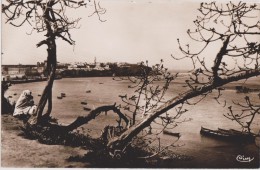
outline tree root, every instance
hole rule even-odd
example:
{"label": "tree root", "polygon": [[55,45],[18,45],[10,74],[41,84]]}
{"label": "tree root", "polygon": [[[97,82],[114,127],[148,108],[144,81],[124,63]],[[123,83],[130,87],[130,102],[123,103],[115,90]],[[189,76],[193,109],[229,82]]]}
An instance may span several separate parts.
{"label": "tree root", "polygon": [[[111,139],[120,135],[127,129],[129,122],[125,115],[121,113],[119,109],[115,105],[103,106],[99,107],[92,111],[86,116],[82,116],[78,117],[75,121],[68,125],[67,126],[59,125],[57,121],[50,117],[45,115],[41,116],[41,121],[39,122],[36,116],[33,116],[24,122],[24,127],[20,128],[23,130],[25,137],[32,139],[36,139],[40,142],[46,144],[57,144],[75,146],[87,147],[93,150],[104,150],[107,148],[107,144]],[[103,133],[102,133],[100,138],[94,139],[87,135],[81,134],[74,132],[77,128],[83,125],[96,118],[100,113],[105,112],[109,112],[107,111],[112,111],[116,113],[119,117],[119,123],[118,127],[106,126]],[[124,129],[120,124],[122,118],[125,123]]]}
{"label": "tree root", "polygon": [[80,134],[79,132],[71,131],[62,131],[63,127],[64,126],[60,126],[56,123],[51,123],[47,124],[46,121],[44,125],[37,124],[35,125],[26,124],[22,128],[23,132],[23,136],[29,139],[37,140],[41,143],[51,145],[62,145],[76,147],[80,147],[86,150],[86,154],[83,156],[71,156],[68,161],[90,162],[93,166],[98,167],[157,167],[161,165],[163,166],[163,161],[176,160],[184,160],[185,157],[177,155],[166,153],[166,151],[160,153],[154,157],[146,159],[142,159],[138,158],[153,154],[157,149],[149,146],[145,148],[133,146],[131,144],[123,150],[115,150],[111,151],[107,145],[110,140],[119,136],[127,129],[121,130],[119,127],[107,126],[104,128],[103,132],[99,138],[93,138],[85,134]]}

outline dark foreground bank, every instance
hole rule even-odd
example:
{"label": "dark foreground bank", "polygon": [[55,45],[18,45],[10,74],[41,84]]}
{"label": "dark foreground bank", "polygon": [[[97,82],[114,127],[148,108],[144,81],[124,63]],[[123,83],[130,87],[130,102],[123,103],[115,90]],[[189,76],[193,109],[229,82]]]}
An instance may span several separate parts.
{"label": "dark foreground bank", "polygon": [[[1,140],[2,144],[1,153],[1,166],[4,167],[75,167],[79,168],[86,167],[135,167],[146,168],[141,164],[126,164],[122,163],[116,166],[99,163],[94,165],[86,161],[84,162],[84,154],[88,151],[79,147],[72,147],[60,145],[47,145],[39,143],[37,140],[32,140],[26,139],[22,136],[22,132],[20,128],[22,122],[10,115],[2,115],[2,125],[2,135]],[[169,168],[259,168],[259,154],[252,153],[243,153],[243,149],[241,149],[241,154],[237,154],[241,156],[240,162],[236,159],[230,159],[230,155],[224,155],[217,160],[210,157],[197,157],[181,156],[176,153],[176,159],[173,160],[167,159],[167,154],[164,159],[158,162],[159,161],[150,162],[148,167]],[[246,158],[248,154],[254,159],[250,162],[242,162],[242,157]],[[219,152],[224,149],[228,151],[228,148],[219,148]],[[83,159],[68,159],[70,158],[83,158]],[[217,152],[214,154],[218,154]]]}

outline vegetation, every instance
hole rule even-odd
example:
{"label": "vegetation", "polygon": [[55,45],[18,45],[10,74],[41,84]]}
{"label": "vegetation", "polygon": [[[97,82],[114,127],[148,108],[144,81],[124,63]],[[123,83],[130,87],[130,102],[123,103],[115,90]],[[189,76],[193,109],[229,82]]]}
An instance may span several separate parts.
{"label": "vegetation", "polygon": [[[173,97],[169,100],[163,102],[163,97],[170,83],[174,83],[179,74],[172,76],[163,67],[162,63],[148,70],[144,67],[140,75],[127,78],[133,83],[129,87],[134,87],[135,91],[131,97],[121,96],[124,105],[119,106],[115,105],[103,106],[91,111],[87,116],[79,117],[68,126],[63,126],[50,122],[50,116],[52,109],[52,87],[55,76],[56,64],[56,38],[60,38],[72,45],[74,44],[69,31],[77,26],[79,19],[70,21],[66,15],[66,8],[76,8],[88,5],[83,1],[77,2],[70,0],[62,0],[64,1],[52,0],[45,1],[39,0],[31,1],[13,0],[5,3],[2,7],[2,11],[7,17],[7,22],[18,27],[27,22],[30,24],[34,23],[32,27],[38,32],[46,32],[46,39],[37,44],[37,47],[47,44],[48,81],[38,105],[36,117],[32,116],[28,121],[25,131],[33,136],[40,136],[34,134],[45,134],[46,127],[49,135],[53,132],[69,135],[75,129],[92,120],[101,113],[112,111],[119,116],[118,127],[109,126],[105,128],[103,133],[100,138],[101,142],[93,141],[99,146],[94,148],[95,158],[99,157],[113,160],[129,158],[133,149],[143,143],[142,148],[147,149],[154,140],[147,138],[147,134],[152,133],[158,141],[158,134],[162,132],[154,134],[151,130],[151,123],[161,121],[162,130],[168,126],[175,126],[179,117],[186,112],[185,105],[195,105],[206,97],[214,90],[217,90],[220,94],[214,98],[218,101],[221,96],[222,86],[232,82],[250,78],[260,75],[259,55],[260,51],[259,37],[260,33],[259,26],[259,6],[240,2],[236,4],[231,2],[224,4],[219,4],[215,2],[207,3],[201,3],[199,10],[200,14],[194,22],[195,26],[195,30],[188,30],[187,33],[194,42],[183,46],[178,38],[179,48],[184,55],[183,57],[177,56],[171,56],[176,60],[187,60],[192,62],[193,68],[190,72],[190,77],[185,81],[188,90]],[[250,125],[256,115],[259,114],[259,106],[253,105],[248,98],[246,100],[247,108],[252,116],[246,127],[250,132]],[[217,53],[213,56],[203,55],[206,49],[221,44]],[[167,149],[168,146],[162,149],[158,146],[160,149],[149,150],[150,155],[142,158],[152,158],[160,154]],[[106,12],[94,1],[94,14],[100,15]],[[132,112],[131,124],[120,108]],[[241,122],[237,117],[244,118],[243,114],[235,117],[230,106],[231,117],[228,118]],[[202,48],[196,52],[191,47],[196,43],[202,44]],[[48,108],[47,113],[43,114],[43,110],[48,100]],[[162,86],[152,84],[159,80],[164,82]],[[166,112],[174,108],[176,112],[170,115]],[[137,120],[135,115],[143,113],[141,119]],[[23,16],[22,22],[14,25],[14,21],[20,21]],[[140,137],[140,132],[146,131],[145,135]],[[195,98],[198,101],[193,103],[189,100]],[[122,127],[122,119],[125,123]],[[145,101],[143,104],[139,101]],[[174,143],[169,146],[175,146]],[[30,20],[35,17],[34,21]]]}
{"label": "vegetation", "polygon": [[[257,16],[258,6],[254,4],[253,5],[240,2],[237,5],[231,2],[227,4],[218,4],[215,2],[210,3],[201,3],[199,10],[201,14],[194,22],[196,28],[194,31],[188,30],[187,32],[191,39],[195,41],[195,43],[203,43],[202,49],[197,52],[192,52],[189,44],[184,47],[182,47],[180,40],[178,40],[180,49],[183,53],[184,57],[171,56],[176,60],[187,59],[193,63],[194,68],[190,71],[191,77],[185,81],[189,90],[174,97],[155,109],[142,120],[130,128],[121,135],[115,138],[108,143],[108,147],[119,150],[123,150],[132,139],[145,128],[149,126],[154,120],[172,108],[182,108],[183,104],[194,105],[206,97],[213,90],[217,90],[220,94],[215,98],[218,99],[221,95],[221,89],[220,87],[231,82],[249,78],[259,76],[260,72],[259,59],[259,42],[255,42],[260,33],[259,30],[259,21]],[[217,42],[222,44],[218,53],[214,56],[208,56],[206,57],[202,55],[206,48]],[[192,103],[188,100],[197,97],[198,102]],[[248,16],[252,20],[248,24]],[[229,62],[230,58],[233,63]],[[178,111],[175,116],[179,115]],[[221,26],[219,29],[219,22]]]}
{"label": "vegetation", "polygon": [[[52,109],[52,90],[53,82],[55,78],[55,73],[57,64],[56,47],[56,38],[60,38],[68,43],[72,45],[75,43],[70,34],[69,30],[76,28],[80,18],[72,20],[66,16],[66,10],[71,9],[76,9],[82,7],[87,7],[92,2],[87,3],[83,1],[78,2],[71,0],[66,0],[62,1],[56,0],[50,0],[46,1],[38,0],[34,1],[12,0],[3,3],[2,7],[2,11],[7,18],[6,22],[16,27],[20,27],[27,23],[32,26],[32,31],[36,31],[38,33],[45,32],[46,39],[38,43],[36,47],[40,47],[43,45],[47,45],[47,67],[48,81],[46,86],[44,89],[37,107],[36,116],[31,118],[30,123],[34,124],[40,123],[43,115],[43,111],[48,101],[48,109],[45,115],[46,117],[50,116]],[[94,0],[94,10],[93,14],[97,14],[98,16],[106,11],[99,6]]]}
{"label": "vegetation", "polygon": [[14,105],[11,104],[7,98],[6,99],[4,95],[5,93],[11,85],[10,83],[6,81],[2,81],[1,84],[1,103],[2,101],[1,105],[2,103],[1,110],[1,114],[9,114],[13,112],[14,110]]}

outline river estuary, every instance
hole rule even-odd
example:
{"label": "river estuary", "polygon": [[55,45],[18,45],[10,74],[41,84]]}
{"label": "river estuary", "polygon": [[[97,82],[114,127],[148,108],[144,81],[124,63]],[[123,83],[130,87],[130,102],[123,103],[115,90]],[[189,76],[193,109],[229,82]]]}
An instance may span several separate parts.
{"label": "river estuary", "polygon": [[[222,115],[228,112],[227,107],[223,107],[223,103],[219,104],[214,98],[218,94],[214,92],[198,104],[193,106],[185,106],[189,110],[179,120],[191,120],[180,124],[175,128],[170,131],[181,133],[181,139],[175,144],[182,145],[179,147],[169,148],[179,154],[184,154],[193,157],[192,161],[188,162],[179,162],[179,167],[183,163],[183,167],[197,167],[201,168],[206,167],[255,167],[259,166],[259,150],[254,143],[250,144],[241,143],[237,144],[232,143],[201,136],[200,132],[201,126],[213,129],[222,128],[228,129],[232,128],[240,131],[240,127],[236,122],[229,120]],[[60,80],[55,80],[53,88],[53,107],[52,116],[58,119],[61,124],[68,124],[80,116],[88,114],[83,108],[82,102],[86,102],[88,108],[93,109],[99,106],[106,105],[110,105],[115,103],[119,104],[122,100],[117,95],[131,94],[132,90],[128,88],[129,81],[116,81],[109,77],[95,77],[91,78],[64,78]],[[6,97],[11,96],[10,101],[16,101],[23,90],[27,89],[31,90],[36,104],[38,101],[46,82],[35,82],[29,83],[12,85],[6,93]],[[99,136],[105,125],[116,124],[115,117],[112,113],[107,115],[101,115],[90,123],[83,126],[85,133],[89,133],[94,136]],[[244,101],[245,95],[250,95],[252,101],[259,102],[257,92],[248,94],[238,93],[233,88],[236,84],[231,85],[224,91],[220,101],[226,100],[228,105],[232,103],[232,99],[240,102]],[[173,97],[185,90],[182,84],[178,82],[177,84],[172,83],[165,98]],[[176,137],[160,134],[162,145],[167,145],[176,139]],[[260,129],[260,115],[258,114],[252,128],[256,134]],[[255,78],[246,83],[255,87],[260,87],[260,83],[259,78]],[[62,93],[66,93],[66,97],[59,99],[56,98]],[[254,159],[250,162],[240,162],[244,159]]]}

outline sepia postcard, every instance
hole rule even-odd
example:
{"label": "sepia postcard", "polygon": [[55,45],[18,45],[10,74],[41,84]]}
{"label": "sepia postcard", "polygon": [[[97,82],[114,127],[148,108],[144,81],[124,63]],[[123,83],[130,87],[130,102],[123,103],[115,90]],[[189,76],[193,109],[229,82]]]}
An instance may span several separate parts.
{"label": "sepia postcard", "polygon": [[2,0],[1,28],[1,168],[172,168],[211,168],[218,169],[237,168],[258,169],[260,164],[260,3],[256,0],[214,1],[186,0]]}

